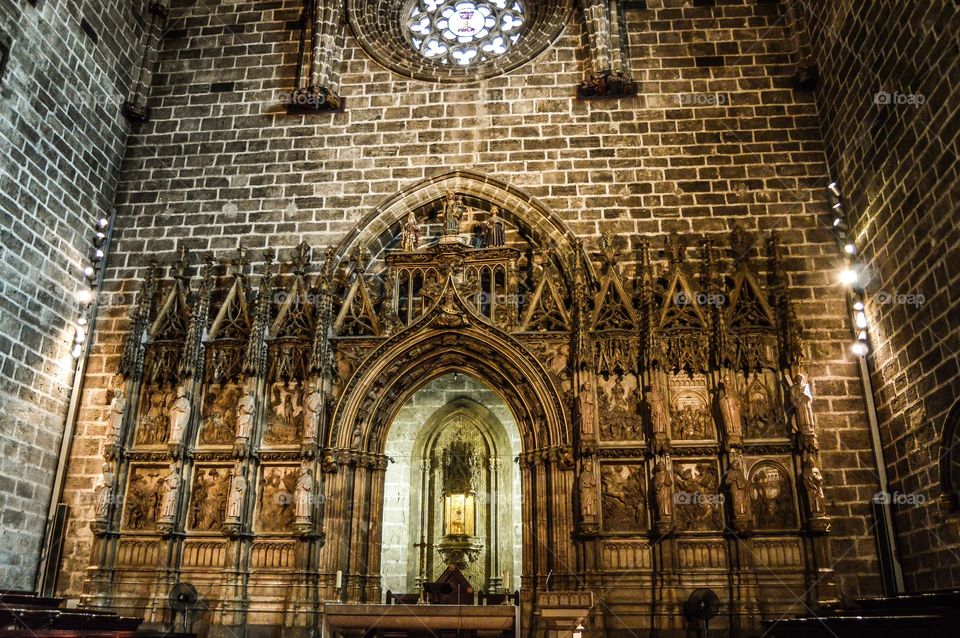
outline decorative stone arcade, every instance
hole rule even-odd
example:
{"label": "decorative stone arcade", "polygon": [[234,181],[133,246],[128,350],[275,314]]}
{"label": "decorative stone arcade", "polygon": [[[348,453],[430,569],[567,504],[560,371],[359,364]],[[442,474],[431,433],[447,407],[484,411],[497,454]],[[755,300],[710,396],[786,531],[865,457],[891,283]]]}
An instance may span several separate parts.
{"label": "decorative stone arcade", "polygon": [[[755,255],[756,238],[736,229],[721,248],[702,238],[698,251],[688,250],[689,237],[669,236],[662,252],[606,234],[589,253],[549,211],[522,192],[475,173],[455,172],[413,186],[368,215],[314,270],[311,247],[301,243],[286,262],[267,249],[252,272],[246,250],[221,265],[210,259],[201,266],[199,287],[192,285],[188,255],[183,253],[167,279],[155,268],[143,285],[111,403],[112,434],[96,494],[95,544],[86,601],[163,621],[168,590],[177,581],[193,582],[206,602],[202,631],[255,626],[303,633],[317,630],[328,603],[381,603],[384,496],[388,433],[402,406],[420,389],[448,374],[469,375],[497,392],[518,426],[522,575],[520,590],[522,635],[562,635],[580,622],[605,636],[656,627],[664,635],[683,635],[682,604],[694,588],[711,587],[721,598],[725,614],[713,623],[734,632],[757,626],[760,619],[833,598],[816,424],[802,370],[799,341],[776,236],[768,237],[766,256]],[[469,496],[471,483],[448,468],[438,494]]]}

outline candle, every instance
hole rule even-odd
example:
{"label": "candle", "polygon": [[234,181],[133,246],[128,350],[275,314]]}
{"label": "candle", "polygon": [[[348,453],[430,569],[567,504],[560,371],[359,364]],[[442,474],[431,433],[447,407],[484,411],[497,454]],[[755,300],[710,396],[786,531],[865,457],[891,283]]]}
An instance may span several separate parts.
{"label": "candle", "polygon": [[336,573],[336,575],[335,588],[339,590],[342,586],[343,571],[339,570]]}
{"label": "candle", "polygon": [[505,591],[509,591],[510,587],[510,572],[506,570],[503,574],[503,586]]}

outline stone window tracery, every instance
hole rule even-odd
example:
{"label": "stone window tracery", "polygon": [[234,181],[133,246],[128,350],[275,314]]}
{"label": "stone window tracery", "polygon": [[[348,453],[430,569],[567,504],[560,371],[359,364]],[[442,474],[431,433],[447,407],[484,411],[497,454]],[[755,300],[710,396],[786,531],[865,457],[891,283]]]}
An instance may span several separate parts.
{"label": "stone window tracery", "polygon": [[411,46],[425,58],[443,65],[469,66],[478,62],[483,62],[504,54],[520,39],[526,19],[525,7],[520,0],[415,0],[408,6],[407,32]]}

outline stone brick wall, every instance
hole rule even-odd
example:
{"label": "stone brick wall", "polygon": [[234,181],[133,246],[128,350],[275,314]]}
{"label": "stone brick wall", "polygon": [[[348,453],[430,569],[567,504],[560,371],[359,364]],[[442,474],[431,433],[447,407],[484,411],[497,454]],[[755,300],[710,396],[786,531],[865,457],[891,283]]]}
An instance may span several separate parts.
{"label": "stone brick wall", "polygon": [[[580,16],[576,13],[561,38],[535,60],[506,75],[468,85],[438,85],[405,79],[379,67],[348,34],[342,83],[347,112],[306,118],[286,116],[281,96],[292,88],[297,36],[288,25],[297,17],[299,2],[286,0],[255,8],[249,3],[220,3],[197,10],[185,2],[174,5],[153,90],[154,119],[133,136],[119,186],[118,256],[108,284],[112,291],[132,291],[149,254],[171,262],[178,244],[199,250],[229,251],[242,239],[248,246],[290,249],[303,239],[320,248],[340,240],[360,217],[401,189],[455,168],[472,168],[522,188],[556,212],[591,248],[601,231],[650,236],[656,246],[669,231],[707,233],[722,241],[736,222],[754,231],[781,231],[800,319],[807,332],[806,351],[820,420],[827,495],[834,521],[832,547],[841,588],[847,595],[877,591],[878,581],[869,500],[876,490],[855,361],[846,349],[849,332],[843,295],[834,282],[834,245],[822,220],[827,169],[813,96],[790,89],[792,67],[781,6],[749,0],[695,8],[677,0],[630,4],[627,20],[634,72],[642,94],[634,100],[577,102],[574,89],[588,71]],[[108,375],[114,371],[130,308],[110,307],[100,324],[68,489],[69,501],[76,507],[62,582],[68,595],[80,592],[92,542],[82,501],[96,471]]]}
{"label": "stone brick wall", "polygon": [[114,199],[118,168],[124,151],[127,126],[120,111],[136,61],[143,2],[104,1],[95,3],[74,1],[32,3],[3,0],[0,4],[0,36],[11,52],[0,87],[0,297],[0,588],[32,588],[75,365],[70,354],[77,308],[73,295],[83,281],[80,271],[96,219],[108,215]]}
{"label": "stone brick wall", "polygon": [[893,0],[827,2],[803,2],[804,13],[823,80],[817,95],[831,173],[841,183],[852,219],[853,233],[869,273],[867,311],[871,327],[873,377],[885,454],[893,490],[923,500],[921,506],[897,504],[895,516],[907,585],[911,591],[960,585],[957,556],[960,545],[960,522],[938,501],[940,440],[948,413],[960,390],[957,359],[960,352],[960,318],[955,311],[956,288],[960,274],[960,233],[957,229],[960,174],[957,142],[960,131],[960,69],[958,65],[960,10],[954,1],[900,2]]}

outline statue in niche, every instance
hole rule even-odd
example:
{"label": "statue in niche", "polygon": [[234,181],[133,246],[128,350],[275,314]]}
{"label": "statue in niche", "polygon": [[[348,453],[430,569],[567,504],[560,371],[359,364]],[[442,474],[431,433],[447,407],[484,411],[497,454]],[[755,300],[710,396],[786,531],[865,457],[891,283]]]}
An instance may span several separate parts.
{"label": "statue in niche", "polygon": [[314,484],[313,474],[311,469],[305,465],[301,469],[299,477],[297,481],[295,495],[295,522],[298,524],[310,524],[312,517],[311,513],[312,503],[312,495]]}
{"label": "statue in niche", "polygon": [[183,437],[189,422],[191,408],[186,382],[177,387],[176,397],[169,410],[169,438],[168,443],[174,446],[181,446],[183,443]]}
{"label": "statue in niche", "polygon": [[751,482],[751,493],[753,521],[754,527],[761,530],[793,528],[796,524],[792,496],[789,479],[784,470],[771,464],[763,464],[752,471]]}
{"label": "statue in niche", "polygon": [[743,470],[740,454],[730,453],[730,465],[724,476],[724,482],[731,500],[732,511],[734,519],[734,529],[745,532],[749,525],[750,517],[748,483]]}
{"label": "statue in niche", "polygon": [[237,426],[238,412],[236,408],[243,394],[243,390],[238,383],[229,383],[225,387],[215,384],[208,387],[204,414],[201,421],[200,441],[201,445],[228,445],[233,442]]}
{"label": "statue in niche", "polygon": [[191,496],[189,520],[191,530],[207,531],[217,529],[222,525],[226,506],[226,486],[220,471],[214,468],[210,468],[205,472],[198,468],[193,491]]}
{"label": "statue in niche", "polygon": [[794,378],[794,383],[790,386],[789,396],[796,418],[797,427],[799,431],[803,448],[808,452],[815,452],[819,447],[817,439],[815,421],[812,405],[813,399],[811,389],[803,374],[797,374]]}
{"label": "statue in niche", "polygon": [[268,415],[267,426],[264,436],[264,442],[271,445],[287,445],[296,443],[302,436],[303,419],[302,392],[300,382],[296,380],[290,380],[285,383],[280,380],[272,384],[270,394],[270,410]]}
{"label": "statue in niche", "polygon": [[647,388],[647,396],[646,400],[650,414],[651,424],[653,432],[653,451],[657,454],[663,454],[670,451],[670,445],[668,431],[669,423],[663,399],[657,386],[654,385]]}
{"label": "statue in niche", "polygon": [[328,450],[323,453],[320,463],[321,463],[321,471],[325,473],[335,473],[337,470],[337,463],[336,458],[332,451]]}
{"label": "statue in niche", "polygon": [[267,532],[290,532],[295,519],[296,513],[293,496],[295,492],[298,479],[298,468],[290,467],[269,467],[264,469],[260,493],[259,528]]}
{"label": "statue in niche", "polygon": [[156,520],[160,514],[160,510],[163,481],[162,468],[146,468],[138,467],[132,471],[127,490],[125,505],[124,525],[128,529],[136,531],[143,531],[153,529]]}
{"label": "statue in niche", "polygon": [[729,444],[734,445],[740,445],[742,441],[741,406],[740,401],[732,385],[726,381],[718,384],[718,402],[725,432]]}
{"label": "statue in niche", "polygon": [[156,445],[165,443],[168,439],[169,409],[175,398],[172,390],[163,386],[151,389],[144,401],[144,412],[137,429],[137,443],[143,445]]}
{"label": "statue in niche", "polygon": [[116,452],[122,444],[122,431],[124,414],[127,402],[123,387],[118,380],[114,385],[112,392],[112,397],[109,407],[109,422],[107,437],[108,458],[115,458]]}
{"label": "statue in niche", "polygon": [[447,190],[443,204],[440,213],[440,221],[443,225],[443,236],[456,236],[460,234],[462,218],[465,212],[465,206],[461,195],[455,195],[451,190]]}
{"label": "statue in niche", "polygon": [[646,529],[646,518],[645,496],[641,470],[638,466],[616,465],[604,465],[601,472],[603,529],[610,532],[636,532]]}
{"label": "statue in niche", "polygon": [[722,499],[719,494],[719,478],[715,465],[709,462],[680,463],[675,470],[675,483],[677,487],[675,498],[676,519],[679,528],[688,531],[705,531],[723,529],[723,516],[721,507]]}
{"label": "statue in niche", "polygon": [[803,464],[803,479],[811,518],[820,518],[825,517],[826,513],[823,486],[823,478],[821,473],[814,463],[812,459],[807,459]]}
{"label": "statue in niche", "polygon": [[323,411],[323,390],[319,379],[313,378],[307,384],[307,394],[302,401],[305,409],[303,415],[303,438],[309,441],[315,440],[320,429],[320,416]]}
{"label": "statue in niche", "polygon": [[584,436],[593,434],[593,425],[595,417],[595,402],[592,387],[587,377],[581,383],[579,395],[580,428],[581,432]]}
{"label": "statue in niche", "polygon": [[485,246],[489,248],[496,247],[503,247],[505,244],[505,230],[502,218],[499,217],[499,209],[496,205],[491,208],[490,216],[484,223],[485,232],[484,239]]}
{"label": "statue in niche", "polygon": [[105,521],[109,519],[109,511],[112,500],[112,492],[115,475],[111,462],[105,462],[102,466],[101,471],[94,484],[95,515],[95,519],[99,521]]}
{"label": "statue in niche", "polygon": [[597,480],[593,468],[592,462],[585,462],[581,471],[579,478],[580,497],[582,520],[585,522],[591,522],[596,520],[597,512]]}
{"label": "statue in niche", "polygon": [[457,438],[453,441],[443,450],[441,463],[443,468],[443,488],[445,492],[465,493],[475,490],[475,475],[478,460],[476,452],[472,444],[461,439],[461,433],[457,432]]}
{"label": "statue in niche", "polygon": [[235,421],[236,423],[236,437],[244,441],[248,441],[252,433],[253,424],[255,412],[255,398],[253,392],[249,389],[243,392],[237,405]]}
{"label": "statue in niche", "polygon": [[409,211],[406,220],[401,228],[401,251],[406,252],[414,252],[418,250],[420,238],[420,229],[413,211]]}
{"label": "statue in niche", "polygon": [[710,418],[703,401],[699,398],[684,397],[678,401],[672,417],[674,439],[685,440],[703,440],[712,438],[710,431]]}
{"label": "statue in niche", "polygon": [[176,505],[178,493],[181,481],[179,465],[175,462],[171,462],[169,466],[167,475],[162,480],[162,489],[159,513],[156,520],[157,524],[172,524],[176,516]]}
{"label": "statue in niche", "polygon": [[234,467],[231,471],[229,495],[228,494],[225,522],[232,523],[238,523],[242,516],[243,505],[247,489],[247,485],[245,467],[242,462],[237,461]]}
{"label": "statue in niche", "polygon": [[658,508],[658,520],[662,523],[668,524],[672,521],[673,513],[673,502],[674,498],[673,489],[674,484],[671,471],[664,460],[658,460],[655,467],[654,474],[654,485],[656,500]]}

